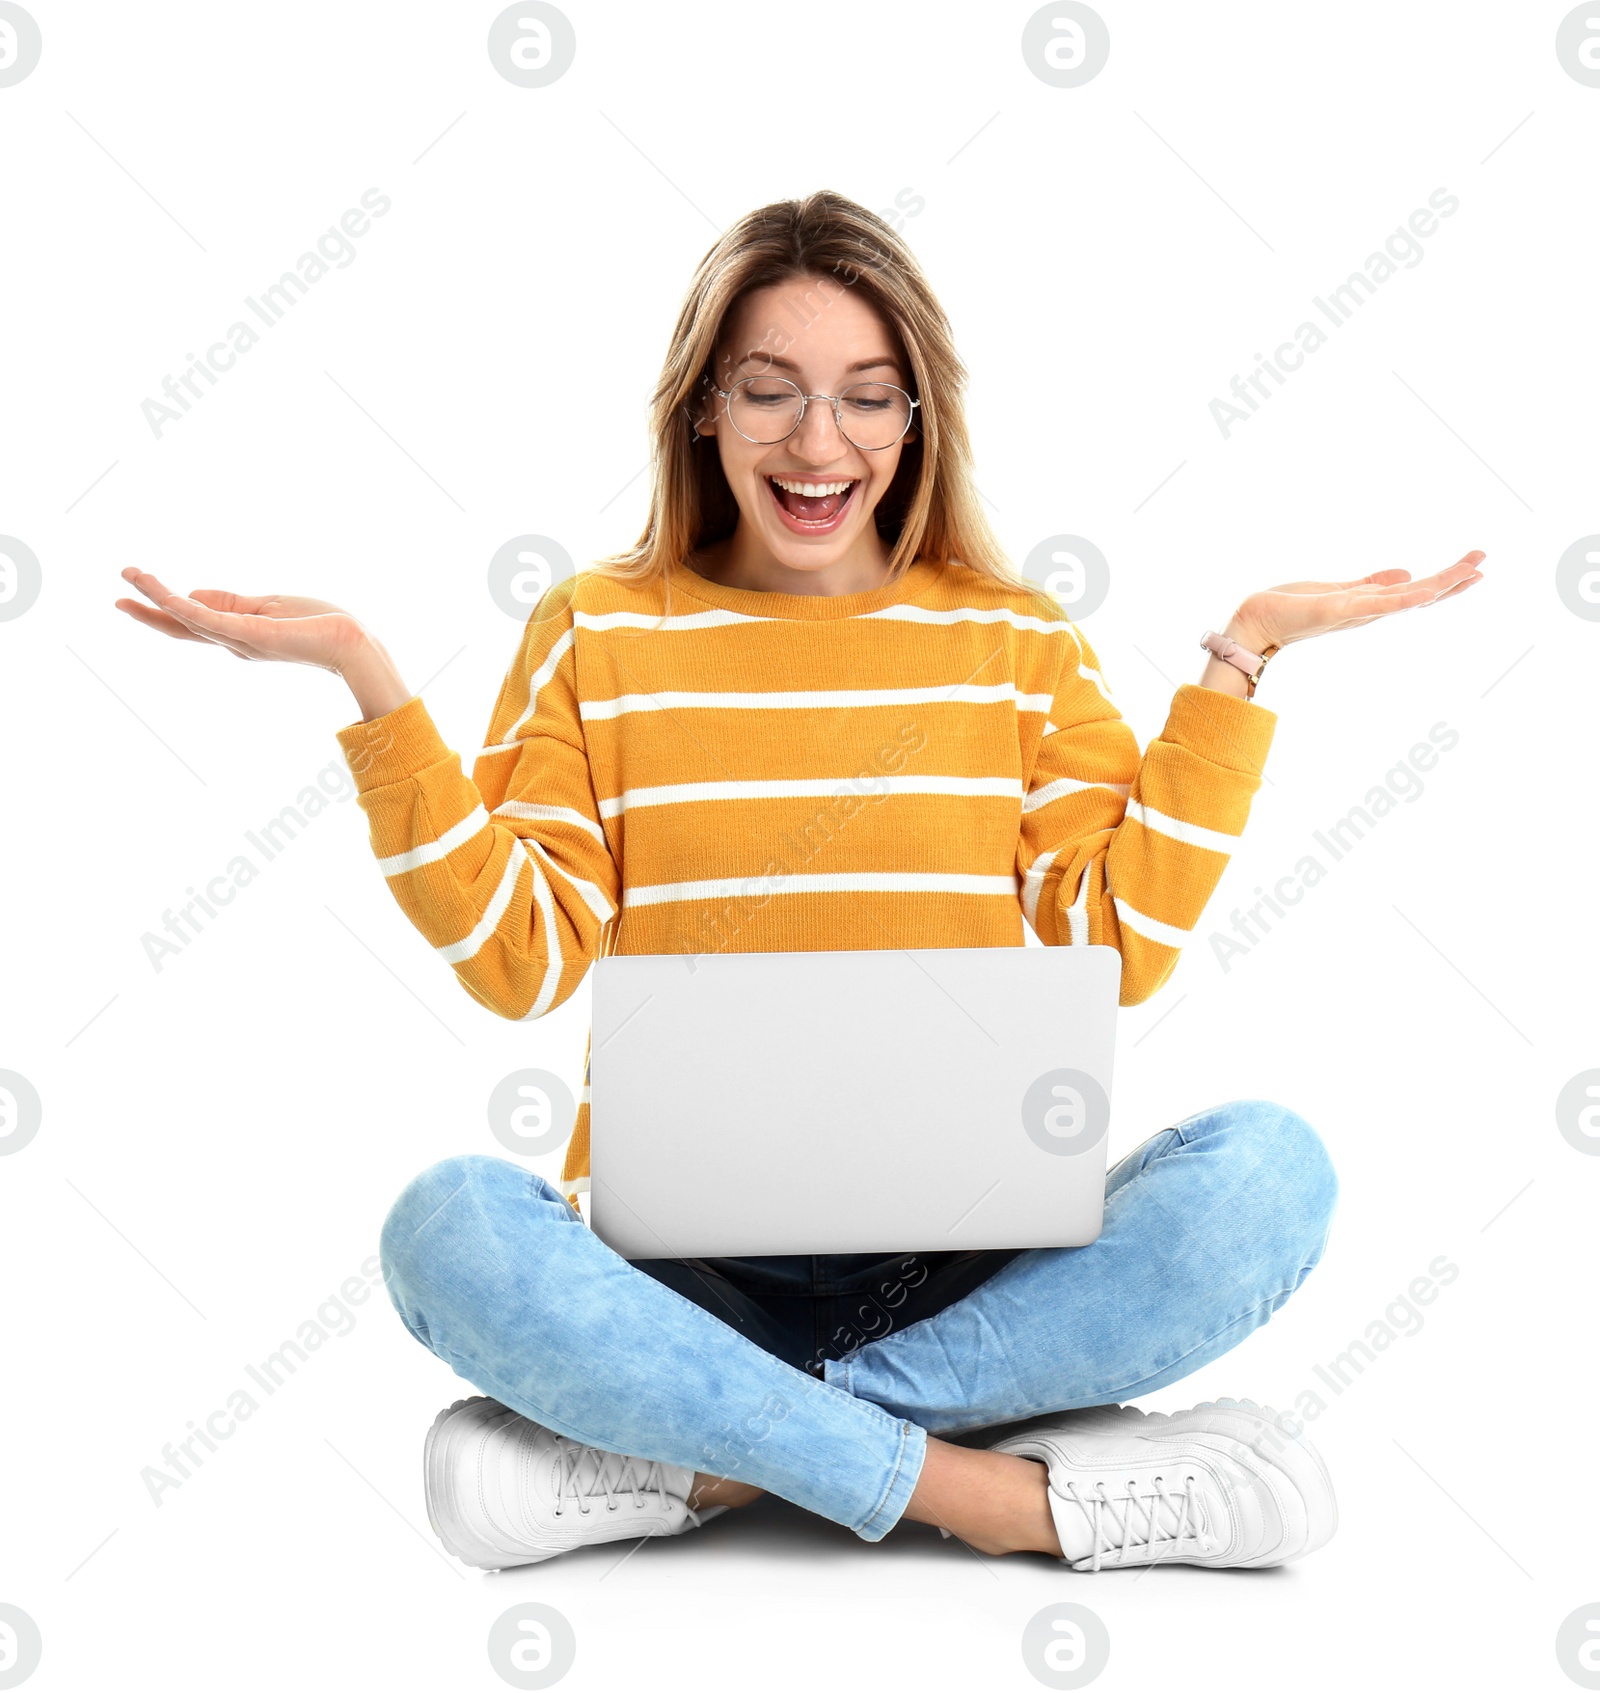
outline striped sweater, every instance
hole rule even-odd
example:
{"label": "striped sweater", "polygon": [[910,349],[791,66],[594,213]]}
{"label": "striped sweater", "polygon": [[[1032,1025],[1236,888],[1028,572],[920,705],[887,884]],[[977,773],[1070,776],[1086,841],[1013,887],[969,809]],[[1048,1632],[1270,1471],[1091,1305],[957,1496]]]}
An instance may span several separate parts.
{"label": "striped sweater", "polygon": [[[1245,824],[1276,723],[1273,712],[1225,693],[1185,683],[1144,756],[1110,698],[1092,647],[1053,605],[956,565],[919,562],[890,586],[836,597],[725,588],[682,569],[673,573],[670,616],[661,582],[636,587],[591,571],[552,586],[531,614],[468,778],[417,696],[388,714],[338,730],[380,866],[400,907],[475,1000],[508,1020],[540,1017],[572,995],[599,954],[1019,946],[1028,922],[1044,944],[1111,944],[1122,955],[1122,1003],[1143,1002],[1169,978]],[[570,1201],[588,1188],[588,1074],[561,1178]]]}

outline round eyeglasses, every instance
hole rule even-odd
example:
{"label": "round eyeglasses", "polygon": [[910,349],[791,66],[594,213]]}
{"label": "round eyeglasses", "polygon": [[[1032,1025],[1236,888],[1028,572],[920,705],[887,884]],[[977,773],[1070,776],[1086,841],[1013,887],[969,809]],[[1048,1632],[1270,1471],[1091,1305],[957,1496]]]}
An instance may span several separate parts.
{"label": "round eyeglasses", "polygon": [[852,445],[863,451],[879,451],[895,445],[906,434],[919,401],[895,385],[876,383],[853,384],[837,396],[804,393],[795,383],[781,377],[763,376],[743,379],[727,390],[713,389],[725,402],[730,423],[743,438],[756,444],[777,444],[797,430],[810,400],[828,401],[841,434]]}

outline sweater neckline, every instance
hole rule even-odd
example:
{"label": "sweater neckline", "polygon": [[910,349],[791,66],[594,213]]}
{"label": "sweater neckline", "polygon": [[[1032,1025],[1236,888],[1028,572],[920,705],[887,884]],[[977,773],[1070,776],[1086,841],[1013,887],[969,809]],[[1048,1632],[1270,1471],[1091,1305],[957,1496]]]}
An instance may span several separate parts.
{"label": "sweater neckline", "polygon": [[670,574],[671,589],[713,606],[764,618],[803,620],[839,620],[865,614],[907,601],[931,584],[944,568],[926,560],[914,561],[895,581],[871,590],[846,595],[800,594],[729,587],[709,580],[685,565]]}

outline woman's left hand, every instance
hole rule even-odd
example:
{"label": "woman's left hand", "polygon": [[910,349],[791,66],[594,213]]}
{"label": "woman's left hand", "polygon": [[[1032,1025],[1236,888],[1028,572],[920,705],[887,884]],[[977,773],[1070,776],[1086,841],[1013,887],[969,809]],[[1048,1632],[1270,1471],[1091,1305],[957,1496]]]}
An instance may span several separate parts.
{"label": "woman's left hand", "polygon": [[1478,568],[1486,554],[1476,549],[1446,569],[1414,583],[1405,569],[1384,570],[1348,583],[1306,581],[1282,585],[1247,597],[1225,631],[1253,651],[1264,652],[1268,646],[1279,647],[1335,630],[1359,626],[1382,617],[1449,598],[1482,579]]}

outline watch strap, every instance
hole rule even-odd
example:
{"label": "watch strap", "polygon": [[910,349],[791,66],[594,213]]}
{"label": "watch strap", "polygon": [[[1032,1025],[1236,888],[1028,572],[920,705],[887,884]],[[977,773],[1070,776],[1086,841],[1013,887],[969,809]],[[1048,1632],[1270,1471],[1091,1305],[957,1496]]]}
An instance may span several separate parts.
{"label": "watch strap", "polygon": [[1268,661],[1279,648],[1277,643],[1270,644],[1260,653],[1254,652],[1232,637],[1208,630],[1201,638],[1200,645],[1218,659],[1231,664],[1245,673],[1247,680],[1247,697],[1253,697],[1254,689]]}

